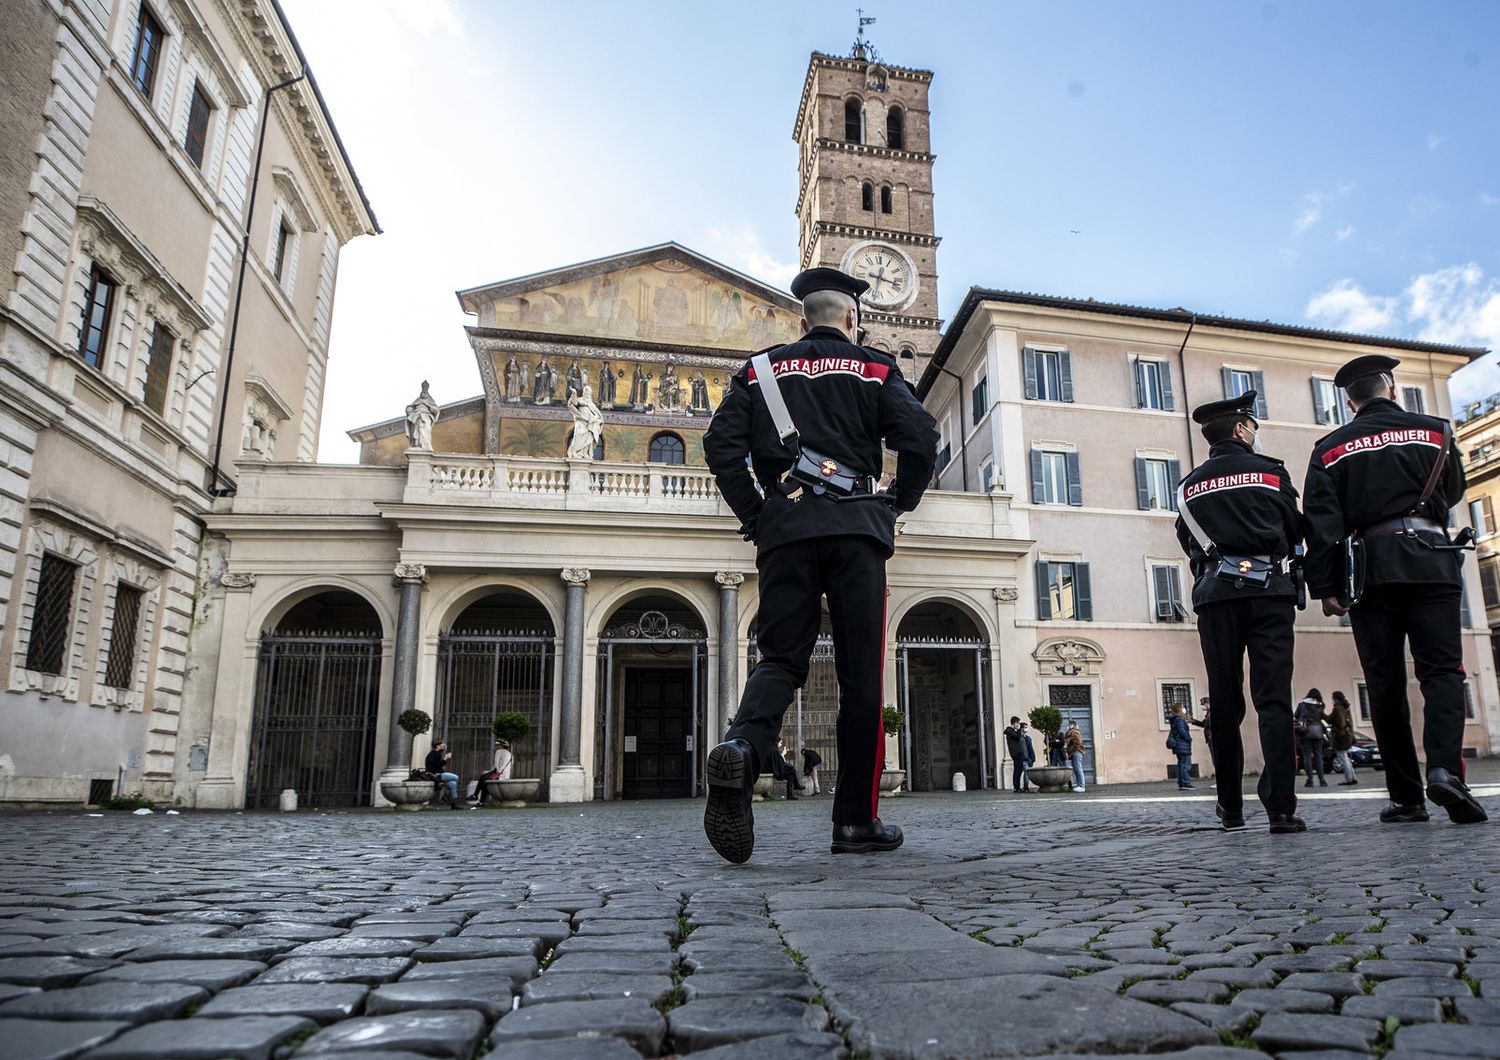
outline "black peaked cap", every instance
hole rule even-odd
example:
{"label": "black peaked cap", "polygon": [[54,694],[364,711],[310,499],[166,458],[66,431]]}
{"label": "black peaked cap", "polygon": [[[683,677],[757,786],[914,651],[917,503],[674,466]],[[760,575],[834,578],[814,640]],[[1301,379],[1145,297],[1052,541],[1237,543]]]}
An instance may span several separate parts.
{"label": "black peaked cap", "polygon": [[1192,418],[1196,424],[1205,424],[1213,419],[1230,415],[1255,417],[1255,406],[1257,391],[1251,389],[1238,396],[1208,403],[1199,406],[1192,411]]}
{"label": "black peaked cap", "polygon": [[790,286],[791,294],[800,301],[815,292],[826,290],[835,290],[857,299],[869,290],[869,283],[833,268],[821,267],[803,271],[795,277]]}
{"label": "black peaked cap", "polygon": [[1379,354],[1369,354],[1350,360],[1339,369],[1334,378],[1335,385],[1342,388],[1357,379],[1371,375],[1390,372],[1401,363],[1397,358]]}

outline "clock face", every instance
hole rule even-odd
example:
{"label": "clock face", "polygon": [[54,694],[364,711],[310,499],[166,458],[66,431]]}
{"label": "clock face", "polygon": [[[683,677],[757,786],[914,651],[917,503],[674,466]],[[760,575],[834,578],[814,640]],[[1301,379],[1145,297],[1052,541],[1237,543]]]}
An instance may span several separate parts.
{"label": "clock face", "polygon": [[850,262],[849,274],[869,282],[870,288],[862,298],[870,306],[887,307],[898,305],[908,301],[917,283],[911,263],[903,254],[887,246],[873,245],[857,251]]}

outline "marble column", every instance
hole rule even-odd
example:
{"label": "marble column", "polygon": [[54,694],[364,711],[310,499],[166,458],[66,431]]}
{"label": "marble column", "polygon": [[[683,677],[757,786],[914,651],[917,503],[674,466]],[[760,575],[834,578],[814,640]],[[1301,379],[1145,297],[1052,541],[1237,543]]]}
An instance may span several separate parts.
{"label": "marble column", "polygon": [[422,589],[428,577],[426,567],[420,564],[400,563],[395,567],[393,581],[400,593],[398,610],[388,740],[387,763],[381,779],[388,781],[405,779],[411,768],[413,737],[399,725],[398,720],[402,713],[416,706],[416,692],[420,642],[420,610]]}
{"label": "marble column", "polygon": [[560,574],[567,587],[564,615],[561,711],[559,722],[559,762],[549,781],[549,799],[553,802],[582,802],[585,797],[585,776],[581,761],[583,663],[584,659],[584,610],[586,587],[592,572],[583,568],[566,568]]}
{"label": "marble column", "polygon": [[714,577],[719,586],[718,657],[718,692],[720,723],[719,736],[726,732],[738,706],[738,640],[739,586],[744,582],[744,574],[734,571],[720,571]]}

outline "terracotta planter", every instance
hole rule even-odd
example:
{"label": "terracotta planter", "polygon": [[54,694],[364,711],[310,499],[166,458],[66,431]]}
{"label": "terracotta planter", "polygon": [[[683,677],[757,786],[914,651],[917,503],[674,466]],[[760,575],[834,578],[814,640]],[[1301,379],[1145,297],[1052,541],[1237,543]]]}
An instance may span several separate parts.
{"label": "terracotta planter", "polygon": [[893,797],[900,794],[900,789],[906,778],[906,771],[901,769],[884,769],[880,775],[879,790],[882,794],[889,795]]}
{"label": "terracotta planter", "polygon": [[522,807],[531,802],[535,802],[539,793],[541,782],[540,778],[515,778],[502,780],[489,780],[484,782],[487,794],[492,798],[500,801],[503,806]]}
{"label": "terracotta planter", "polygon": [[436,790],[436,782],[424,780],[404,780],[395,782],[381,781],[380,786],[381,795],[392,804],[395,811],[409,811],[418,809],[434,797]]}
{"label": "terracotta planter", "polygon": [[1072,790],[1073,773],[1069,766],[1032,766],[1028,772],[1030,783],[1045,792],[1068,792]]}

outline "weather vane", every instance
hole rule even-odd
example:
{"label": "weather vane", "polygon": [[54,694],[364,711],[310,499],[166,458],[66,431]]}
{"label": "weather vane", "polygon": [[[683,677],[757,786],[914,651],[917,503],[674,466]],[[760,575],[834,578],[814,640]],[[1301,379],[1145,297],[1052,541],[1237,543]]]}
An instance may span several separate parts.
{"label": "weather vane", "polygon": [[852,47],[851,58],[866,60],[872,62],[879,62],[878,53],[874,47],[865,37],[865,27],[874,24],[878,20],[874,17],[864,16],[862,8],[857,8],[858,25],[856,39]]}

